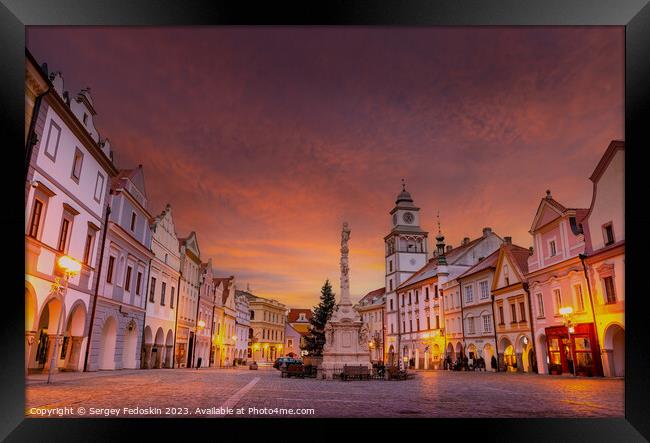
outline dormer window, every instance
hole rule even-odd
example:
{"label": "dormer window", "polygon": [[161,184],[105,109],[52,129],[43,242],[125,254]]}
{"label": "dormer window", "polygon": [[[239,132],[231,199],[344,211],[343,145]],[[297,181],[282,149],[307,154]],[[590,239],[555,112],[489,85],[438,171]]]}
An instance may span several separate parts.
{"label": "dormer window", "polygon": [[603,230],[604,242],[605,246],[611,245],[615,242],[612,223],[611,222],[603,226]]}

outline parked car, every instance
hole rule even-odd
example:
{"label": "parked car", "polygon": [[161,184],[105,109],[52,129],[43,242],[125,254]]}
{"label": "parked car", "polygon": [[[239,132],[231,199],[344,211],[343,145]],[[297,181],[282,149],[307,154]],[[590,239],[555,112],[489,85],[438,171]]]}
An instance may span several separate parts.
{"label": "parked car", "polygon": [[297,364],[302,365],[302,360],[293,358],[291,357],[280,357],[274,362],[273,367],[274,368],[279,370],[283,364],[289,365],[290,364]]}

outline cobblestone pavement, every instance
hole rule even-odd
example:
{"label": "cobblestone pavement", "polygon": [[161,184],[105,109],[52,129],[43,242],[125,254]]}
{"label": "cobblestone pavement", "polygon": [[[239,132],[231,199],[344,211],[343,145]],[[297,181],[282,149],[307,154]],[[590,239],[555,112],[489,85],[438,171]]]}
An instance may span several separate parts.
{"label": "cobblestone pavement", "polygon": [[[127,370],[111,372],[56,374],[54,383],[48,386],[43,375],[28,377],[26,394],[26,416],[40,416],[53,408],[70,408],[56,411],[51,416],[114,416],[119,409],[119,417],[153,416],[234,417],[314,416],[319,417],[620,417],[624,415],[624,381],[619,379],[575,378],[568,376],[462,372],[417,372],[414,379],[402,381],[351,381],[281,378],[279,372],[269,367],[255,371],[244,369],[183,369]],[[91,408],[109,408],[115,411],[91,415]],[[303,410],[293,414],[283,409]],[[142,408],[128,411],[123,408]]]}

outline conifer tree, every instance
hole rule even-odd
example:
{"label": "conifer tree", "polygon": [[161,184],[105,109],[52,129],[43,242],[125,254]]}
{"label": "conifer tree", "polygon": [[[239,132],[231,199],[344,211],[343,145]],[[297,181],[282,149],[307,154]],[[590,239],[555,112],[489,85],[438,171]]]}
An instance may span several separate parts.
{"label": "conifer tree", "polygon": [[332,287],[328,279],[327,279],[321,289],[320,303],[312,309],[312,317],[310,321],[310,326],[309,333],[305,338],[305,345],[304,349],[308,351],[309,355],[316,356],[321,356],[325,342],[325,336],[324,329],[327,322],[333,313],[335,308],[335,295],[332,290]]}

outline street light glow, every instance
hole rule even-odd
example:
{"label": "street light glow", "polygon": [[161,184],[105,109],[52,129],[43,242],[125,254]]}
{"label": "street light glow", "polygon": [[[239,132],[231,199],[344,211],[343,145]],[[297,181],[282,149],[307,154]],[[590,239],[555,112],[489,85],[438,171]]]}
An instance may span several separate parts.
{"label": "street light glow", "polygon": [[66,272],[70,274],[75,274],[81,271],[81,263],[76,260],[68,255],[63,255],[58,260],[58,265]]}
{"label": "street light glow", "polygon": [[573,310],[571,306],[567,306],[559,309],[559,313],[562,315],[568,315],[572,314]]}
{"label": "street light glow", "polygon": [[199,320],[197,324],[198,328],[202,330],[203,328],[204,330],[205,325],[205,321],[203,320]]}

